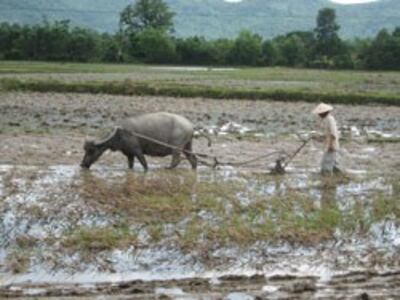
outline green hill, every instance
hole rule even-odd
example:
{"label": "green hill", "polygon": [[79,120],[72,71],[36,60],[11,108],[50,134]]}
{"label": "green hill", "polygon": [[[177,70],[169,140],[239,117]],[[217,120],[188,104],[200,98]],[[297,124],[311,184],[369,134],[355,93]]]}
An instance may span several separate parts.
{"label": "green hill", "polygon": [[[341,34],[344,38],[373,36],[383,27],[391,29],[400,25],[400,0],[382,0],[372,3],[360,5],[340,5],[334,4],[328,0],[245,0],[239,3],[228,3],[221,0],[166,0],[176,14],[175,21],[176,36],[185,36],[202,35],[208,38],[227,37],[233,37],[242,29],[248,29],[267,38],[295,30],[311,30],[315,25],[315,20],[318,10],[323,7],[332,7],[336,9],[341,29]],[[39,23],[45,17],[50,20],[70,19],[73,24],[109,32],[115,31],[118,25],[119,13],[132,0],[0,0],[0,22],[13,22],[27,24]]]}

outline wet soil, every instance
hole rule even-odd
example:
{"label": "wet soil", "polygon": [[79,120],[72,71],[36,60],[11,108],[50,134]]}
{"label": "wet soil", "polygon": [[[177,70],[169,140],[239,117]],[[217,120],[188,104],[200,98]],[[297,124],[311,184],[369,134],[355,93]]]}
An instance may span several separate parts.
{"label": "wet soil", "polygon": [[[10,265],[4,249],[0,250],[0,297],[15,297],[44,299],[53,297],[75,299],[234,299],[396,299],[400,293],[399,259],[398,254],[400,242],[397,225],[384,225],[375,234],[375,239],[339,240],[326,245],[304,248],[291,245],[275,246],[261,244],[245,249],[217,249],[212,253],[196,253],[186,256],[169,249],[160,252],[132,249],[126,253],[115,252],[110,256],[100,254],[95,264],[82,263],[70,273],[59,274],[60,267],[75,265],[81,258],[72,256],[60,258],[55,252],[60,246],[48,249],[38,248],[27,273],[23,270],[5,271]],[[108,132],[119,119],[147,112],[166,111],[182,114],[209,133],[214,145],[209,149],[205,140],[195,139],[195,151],[211,153],[226,161],[237,162],[278,150],[293,153],[301,143],[296,133],[306,136],[318,128],[318,121],[310,113],[314,105],[305,103],[195,99],[179,99],[159,97],[134,97],[76,94],[4,93],[0,96],[0,164],[4,167],[1,171],[0,191],[4,190],[2,184],[11,172],[20,173],[22,192],[0,193],[3,230],[17,219],[24,232],[31,232],[41,239],[41,228],[54,232],[69,225],[67,217],[82,218],[83,222],[107,222],[98,210],[69,192],[67,196],[63,187],[72,178],[81,178],[78,165],[83,155],[82,145],[86,135],[98,137]],[[400,136],[400,108],[377,106],[339,106],[334,110],[342,135],[341,166],[352,176],[363,178],[337,186],[334,192],[344,208],[352,198],[367,200],[371,193],[398,193],[393,182],[399,178],[400,157],[398,143],[368,144],[366,138],[369,132]],[[277,183],[270,177],[262,191],[274,194],[280,186],[304,189],[318,198],[323,197],[325,190],[312,188],[319,179],[316,174],[322,152],[322,144],[312,141],[292,160],[286,176]],[[94,167],[93,177],[107,178],[109,172],[119,172],[127,176],[125,157],[117,153],[106,153]],[[238,171],[250,182],[251,178],[265,174],[273,166],[275,157],[241,167],[216,170],[223,176]],[[170,158],[148,158],[153,172],[168,165]],[[208,178],[216,175],[204,167],[199,170],[199,176]],[[189,164],[185,161],[178,167],[184,170],[189,169]],[[199,255],[210,260],[199,264]],[[49,272],[54,266],[58,259],[57,272]],[[142,173],[141,166],[135,165],[135,172]],[[32,186],[26,186],[27,179],[33,182]],[[1,242],[2,248],[13,250]],[[18,212],[14,217],[9,211]]]}
{"label": "wet soil", "polygon": [[[141,280],[129,281],[112,284],[97,284],[85,287],[81,287],[74,285],[39,285],[30,287],[29,293],[39,299],[56,296],[60,299],[70,299],[77,300],[92,299],[96,295],[105,295],[101,299],[206,299],[214,300],[221,299],[243,300],[252,299],[352,299],[356,300],[373,299],[397,299],[400,294],[400,274],[391,272],[383,273],[376,273],[350,272],[350,273],[333,277],[330,285],[319,281],[317,277],[299,277],[287,275],[277,275],[267,278],[263,275],[241,276],[231,275],[212,280],[200,278],[195,278],[178,280],[145,282]],[[0,290],[9,297],[20,297],[25,300],[26,293],[16,287],[14,290]],[[60,295],[74,295],[67,298],[60,297]]]}
{"label": "wet soil", "polygon": [[[99,95],[20,93],[0,93],[0,134],[2,142],[0,146],[1,161],[17,164],[38,164],[49,165],[54,164],[77,163],[82,155],[82,144],[87,135],[98,137],[110,132],[115,124],[124,117],[137,115],[145,112],[166,111],[182,114],[191,120],[197,126],[216,133],[229,122],[235,122],[242,127],[232,129],[229,135],[213,135],[215,147],[208,149],[205,142],[199,139],[195,143],[196,152],[211,152],[228,160],[243,160],[283,148],[289,152],[296,149],[301,143],[294,134],[299,133],[307,134],[318,129],[318,121],[310,112],[314,105],[305,103],[287,103],[277,102],[195,99],[179,99],[159,97],[134,97]],[[350,168],[373,169],[384,164],[386,170],[397,169],[400,163],[400,158],[395,154],[398,147],[396,143],[369,146],[365,144],[365,132],[370,129],[400,137],[400,107],[362,106],[337,106],[335,108],[335,115],[342,130],[343,158],[346,165]],[[321,152],[322,145],[313,142],[295,160],[303,167],[318,166],[318,161],[315,157],[316,153]],[[117,161],[114,154],[111,159],[103,159],[104,163]],[[356,135],[350,131],[351,126],[357,130]]]}

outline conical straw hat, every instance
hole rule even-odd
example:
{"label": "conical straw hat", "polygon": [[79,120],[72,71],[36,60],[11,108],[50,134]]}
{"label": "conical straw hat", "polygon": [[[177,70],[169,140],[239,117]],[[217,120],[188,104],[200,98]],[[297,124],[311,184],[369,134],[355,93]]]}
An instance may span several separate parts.
{"label": "conical straw hat", "polygon": [[324,103],[320,103],[313,111],[312,113],[315,114],[322,114],[333,110],[333,107],[329,105]]}

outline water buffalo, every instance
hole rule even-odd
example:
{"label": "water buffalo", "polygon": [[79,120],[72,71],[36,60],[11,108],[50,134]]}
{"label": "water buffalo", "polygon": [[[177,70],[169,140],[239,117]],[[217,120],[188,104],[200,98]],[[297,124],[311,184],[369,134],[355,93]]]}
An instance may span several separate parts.
{"label": "water buffalo", "polygon": [[[175,168],[180,162],[180,155],[181,151],[164,146],[153,141],[158,141],[169,144],[183,150],[192,151],[192,141],[194,134],[194,127],[192,123],[184,117],[179,115],[163,112],[145,114],[123,120],[118,127],[104,139],[97,141],[85,141],[84,148],[85,154],[81,163],[81,167],[88,168],[107,150],[122,152],[127,158],[129,168],[133,169],[136,156],[146,172],[148,168],[145,155],[163,157],[168,155],[172,155],[172,160],[169,168]],[[183,152],[189,161],[194,170],[197,166],[197,159],[194,154]],[[144,136],[149,138],[148,140]]]}

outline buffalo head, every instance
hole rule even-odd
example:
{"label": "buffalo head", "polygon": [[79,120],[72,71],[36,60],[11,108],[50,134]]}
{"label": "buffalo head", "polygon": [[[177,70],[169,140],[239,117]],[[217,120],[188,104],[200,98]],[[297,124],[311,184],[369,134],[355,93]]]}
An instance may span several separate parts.
{"label": "buffalo head", "polygon": [[85,154],[81,163],[81,167],[84,168],[89,169],[92,164],[97,161],[102,154],[108,149],[115,151],[116,140],[119,136],[120,128],[116,127],[111,134],[110,134],[103,139],[99,141],[85,140],[84,147]]}
{"label": "buffalo head", "polygon": [[82,168],[89,169],[92,164],[97,161],[104,151],[100,145],[98,145],[93,141],[85,141],[84,145],[84,149],[85,153],[83,158],[81,164],[80,164]]}

